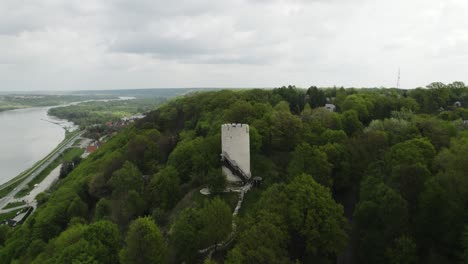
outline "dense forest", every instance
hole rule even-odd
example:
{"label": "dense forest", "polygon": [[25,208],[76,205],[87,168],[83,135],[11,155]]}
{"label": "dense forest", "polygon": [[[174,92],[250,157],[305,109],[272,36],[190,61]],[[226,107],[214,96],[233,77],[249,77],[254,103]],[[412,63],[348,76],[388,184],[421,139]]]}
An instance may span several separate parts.
{"label": "dense forest", "polygon": [[[314,263],[468,263],[468,108],[468,88],[461,81],[450,84],[433,83],[424,88],[408,90],[388,89],[298,88],[291,86],[268,90],[257,89],[212,91],[188,94],[169,101],[134,124],[117,134],[58,183],[50,193],[43,193],[38,197],[39,209],[22,225],[15,228],[0,225],[0,261],[4,263]],[[222,192],[225,184],[220,165],[221,140],[220,128],[223,123],[246,123],[250,125],[250,140],[252,175],[263,177],[262,184],[247,193],[240,213],[233,218],[232,213],[238,194]],[[198,251],[223,240],[232,232],[232,220],[237,224],[233,243],[208,257]],[[198,190],[207,186],[218,193],[202,196]],[[336,111],[332,112],[323,107],[327,102],[336,105]]]}

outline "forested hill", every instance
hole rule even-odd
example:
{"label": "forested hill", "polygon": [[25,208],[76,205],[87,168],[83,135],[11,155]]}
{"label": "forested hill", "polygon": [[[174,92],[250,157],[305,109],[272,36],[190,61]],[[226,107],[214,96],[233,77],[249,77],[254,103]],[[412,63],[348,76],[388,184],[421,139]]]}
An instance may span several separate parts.
{"label": "forested hill", "polygon": [[[57,184],[52,193],[38,196],[39,208],[22,226],[11,229],[5,225],[0,227],[0,262],[5,263],[252,263],[333,263],[338,260],[347,263],[466,263],[468,259],[468,125],[468,88],[461,82],[448,85],[434,83],[423,89],[406,90],[386,89],[298,89],[293,87],[265,90],[214,91],[192,94],[172,100],[132,126],[119,133]],[[236,194],[223,192],[205,197],[198,192],[203,187],[208,186],[215,191],[223,190],[225,182],[220,169],[221,123],[249,123],[250,131],[252,175],[263,177],[262,186],[247,193],[240,213],[234,220],[237,224],[236,237],[230,246],[217,252],[209,260],[197,250],[225,240],[231,232],[232,211],[237,201]],[[327,101],[337,106],[335,113],[323,108]]]}

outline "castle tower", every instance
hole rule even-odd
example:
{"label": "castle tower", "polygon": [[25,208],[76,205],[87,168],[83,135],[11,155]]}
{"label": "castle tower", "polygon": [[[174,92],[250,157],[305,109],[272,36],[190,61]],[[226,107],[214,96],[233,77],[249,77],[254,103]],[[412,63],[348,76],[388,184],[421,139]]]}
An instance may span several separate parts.
{"label": "castle tower", "polygon": [[223,124],[221,136],[222,140],[222,148],[221,159],[223,163],[223,171],[227,178],[228,182],[235,183],[240,183],[249,181],[251,177],[250,164],[250,150],[249,129],[249,125],[245,124]]}

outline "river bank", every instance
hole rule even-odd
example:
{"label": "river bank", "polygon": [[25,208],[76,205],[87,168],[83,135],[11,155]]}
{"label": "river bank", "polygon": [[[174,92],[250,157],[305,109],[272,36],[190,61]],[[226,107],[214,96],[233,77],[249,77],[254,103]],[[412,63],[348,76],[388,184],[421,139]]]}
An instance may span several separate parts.
{"label": "river bank", "polygon": [[[94,100],[86,100],[57,105],[41,107],[30,107],[4,111],[0,111],[0,189],[6,183],[17,178],[44,158],[56,148],[66,139],[67,132],[75,131],[78,127],[70,121],[49,115],[49,110],[58,107],[73,105]],[[99,101],[118,100],[123,100],[122,99],[98,99]]]}
{"label": "river bank", "polygon": [[7,182],[34,165],[37,162],[45,157],[52,151],[65,139],[66,131],[63,127],[47,121],[54,121],[47,115],[48,107],[41,107],[39,108],[26,108],[0,112],[0,144],[1,148],[0,157],[0,184]]}
{"label": "river bank", "polygon": [[81,131],[76,131],[78,127],[69,121],[49,114],[49,110],[59,107],[64,107],[94,101],[106,102],[120,100],[127,100],[136,99],[133,97],[123,97],[118,99],[108,99],[90,100],[68,103],[63,105],[43,107],[35,107],[11,110],[0,113],[0,124],[2,124],[0,131],[0,145],[3,145],[2,150],[9,150],[0,152],[0,198],[6,196],[17,189],[19,185],[33,173],[39,169],[44,169],[44,164],[67,144],[73,143],[69,139],[76,136]]}
{"label": "river bank", "polygon": [[32,173],[39,169],[46,169],[44,164],[60,151],[60,149],[64,147],[68,144],[72,143],[71,139],[76,137],[79,133],[81,135],[81,131],[76,131],[68,133],[67,134],[64,140],[52,151],[46,156],[24,171],[15,177],[4,183],[0,187],[0,199],[7,195],[15,189]]}

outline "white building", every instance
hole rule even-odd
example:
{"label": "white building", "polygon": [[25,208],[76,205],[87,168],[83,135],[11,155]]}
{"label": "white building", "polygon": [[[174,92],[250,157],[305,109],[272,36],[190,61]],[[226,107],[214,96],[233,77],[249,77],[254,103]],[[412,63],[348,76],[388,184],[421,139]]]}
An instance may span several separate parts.
{"label": "white building", "polygon": [[245,124],[223,124],[221,129],[222,147],[222,151],[221,156],[223,163],[222,169],[226,176],[228,181],[232,183],[240,183],[248,180],[251,178],[250,163],[250,150],[249,129],[249,125]]}
{"label": "white building", "polygon": [[335,112],[336,106],[333,104],[331,104],[327,103],[326,105],[325,103],[325,108],[331,112]]}

